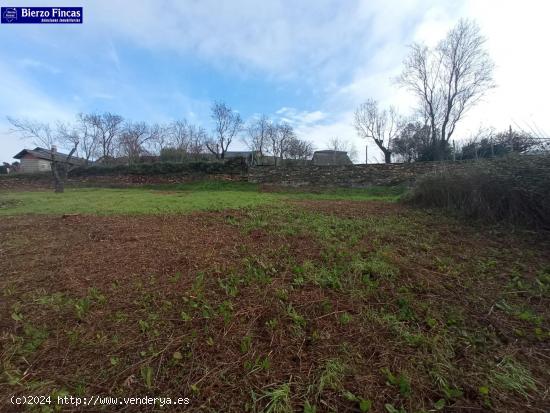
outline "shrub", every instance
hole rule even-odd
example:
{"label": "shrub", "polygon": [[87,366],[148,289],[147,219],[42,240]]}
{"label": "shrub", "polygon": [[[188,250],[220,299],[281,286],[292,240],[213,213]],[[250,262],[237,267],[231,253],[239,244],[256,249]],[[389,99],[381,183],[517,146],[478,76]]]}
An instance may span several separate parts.
{"label": "shrub", "polygon": [[464,216],[490,222],[503,221],[543,229],[550,229],[550,156],[520,156],[516,155],[497,160],[476,162],[465,164],[463,168],[444,169],[424,176],[418,180],[406,199],[410,203],[425,207],[435,207],[458,212]]}

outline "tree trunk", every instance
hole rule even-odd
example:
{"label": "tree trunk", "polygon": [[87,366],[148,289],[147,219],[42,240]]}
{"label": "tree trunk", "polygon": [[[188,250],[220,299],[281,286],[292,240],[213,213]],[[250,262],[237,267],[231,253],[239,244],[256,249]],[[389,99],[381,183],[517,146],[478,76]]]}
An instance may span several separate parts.
{"label": "tree trunk", "polygon": [[55,193],[63,193],[64,191],[64,182],[61,180],[55,180],[54,185],[55,189],[54,190]]}
{"label": "tree trunk", "polygon": [[386,164],[390,164],[391,162],[391,152],[389,151],[385,151],[384,154],[385,158],[385,162]]}
{"label": "tree trunk", "polygon": [[63,193],[64,191],[64,180],[62,176],[60,175],[62,175],[58,169],[58,165],[57,162],[53,162],[51,168],[52,166],[52,172],[54,183],[54,192],[57,193]]}
{"label": "tree trunk", "polygon": [[439,140],[436,140],[433,145],[433,160],[436,161],[443,161],[443,149],[442,151],[443,142]]}

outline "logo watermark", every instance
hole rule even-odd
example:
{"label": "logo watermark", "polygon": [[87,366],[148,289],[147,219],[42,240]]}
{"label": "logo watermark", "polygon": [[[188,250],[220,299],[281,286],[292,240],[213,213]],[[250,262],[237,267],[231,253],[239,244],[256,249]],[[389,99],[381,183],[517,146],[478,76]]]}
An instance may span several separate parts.
{"label": "logo watermark", "polygon": [[83,21],[83,7],[1,7],[0,15],[2,24],[81,24]]}

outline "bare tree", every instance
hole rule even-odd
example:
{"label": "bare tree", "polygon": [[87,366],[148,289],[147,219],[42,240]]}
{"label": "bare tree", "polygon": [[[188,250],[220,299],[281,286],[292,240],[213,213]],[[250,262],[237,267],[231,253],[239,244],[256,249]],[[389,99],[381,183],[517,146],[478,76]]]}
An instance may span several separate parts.
{"label": "bare tree", "polygon": [[128,163],[133,163],[138,162],[140,156],[146,153],[145,145],[151,140],[153,135],[150,132],[149,126],[144,122],[127,122],[121,132],[119,142],[119,149],[120,153],[128,158]]}
{"label": "bare tree", "polygon": [[8,116],[7,119],[12,126],[10,130],[11,133],[16,133],[23,139],[30,140],[35,145],[49,150],[53,146],[57,145],[59,142],[59,135],[51,128],[50,124],[26,119],[21,119],[13,118]]}
{"label": "bare tree", "polygon": [[232,110],[229,106],[222,102],[216,102],[212,105],[211,112],[211,116],[215,123],[214,134],[211,138],[205,140],[204,142],[207,149],[219,159],[224,159],[226,151],[233,140],[241,130],[243,122],[240,115]]}
{"label": "bare tree", "polygon": [[148,127],[149,138],[148,141],[148,145],[151,150],[154,154],[160,155],[163,149],[169,146],[170,142],[170,126],[159,124],[153,124]]}
{"label": "bare tree", "polygon": [[274,125],[273,124],[269,125],[266,131],[266,138],[267,136],[269,150],[275,158],[275,164],[277,164],[277,159],[281,160],[285,158],[290,148],[292,140],[296,139],[296,135],[291,125],[285,122]]}
{"label": "bare tree", "polygon": [[310,141],[300,139],[294,136],[289,140],[287,147],[288,148],[285,155],[286,158],[295,159],[299,159],[303,160],[311,158],[313,154],[313,145]]}
{"label": "bare tree", "polygon": [[123,118],[118,115],[107,112],[103,114],[90,114],[86,115],[86,119],[95,129],[97,133],[97,156],[102,158],[106,161],[115,156],[115,150],[117,146],[117,139],[119,138],[123,124]]}
{"label": "bare tree", "polygon": [[379,110],[377,101],[370,99],[359,106],[355,113],[354,125],[359,136],[365,139],[372,138],[375,143],[384,154],[385,163],[391,163],[392,145],[392,140],[397,137],[402,123],[401,118],[394,107],[391,107],[387,110]]}
{"label": "bare tree", "polygon": [[59,140],[59,127],[57,132],[53,131],[49,124],[34,121],[17,119],[8,117],[8,120],[13,126],[12,132],[18,133],[24,139],[32,139],[34,144],[50,151],[50,164],[54,185],[54,191],[57,193],[64,193],[64,186],[69,170],[73,167],[70,161],[77,149],[79,144],[78,140],[71,141],[73,146],[68,155],[63,156],[57,152],[56,145]]}
{"label": "bare tree", "polygon": [[84,158],[87,164],[97,153],[99,133],[97,129],[89,117],[89,116],[79,112],[75,124],[58,123],[58,133],[61,141],[65,142],[71,147],[72,147],[79,143],[79,148],[80,156]]}
{"label": "bare tree", "polygon": [[473,21],[461,20],[457,24],[438,45],[433,49],[421,44],[412,44],[410,53],[404,63],[404,69],[398,80],[400,84],[408,88],[418,99],[418,109],[422,116],[427,119],[430,130],[435,160],[441,160],[444,156],[444,151],[460,120],[468,110],[478,102],[488,90],[494,87],[493,76],[494,65],[485,48],[485,39],[480,33],[480,29]]}
{"label": "bare tree", "polygon": [[347,152],[349,157],[352,162],[356,162],[358,157],[358,153],[357,149],[354,144],[336,137],[332,137],[329,142],[329,149],[336,151],[342,151]]}
{"label": "bare tree", "polygon": [[179,157],[179,161],[182,162],[188,157],[194,158],[198,158],[203,151],[204,147],[204,143],[207,139],[206,131],[201,127],[189,123],[184,119],[172,122],[168,129],[168,145],[174,148]]}
{"label": "bare tree", "polygon": [[206,139],[207,135],[206,131],[203,127],[197,126],[193,124],[189,124],[188,129],[189,143],[187,151],[190,156],[195,159],[199,157],[203,153],[204,149],[204,143]]}
{"label": "bare tree", "polygon": [[244,140],[245,143],[250,150],[254,152],[258,152],[259,156],[263,156],[267,150],[268,142],[268,137],[269,131],[272,126],[272,123],[266,115],[261,115],[260,117],[251,121],[246,128],[247,134]]}

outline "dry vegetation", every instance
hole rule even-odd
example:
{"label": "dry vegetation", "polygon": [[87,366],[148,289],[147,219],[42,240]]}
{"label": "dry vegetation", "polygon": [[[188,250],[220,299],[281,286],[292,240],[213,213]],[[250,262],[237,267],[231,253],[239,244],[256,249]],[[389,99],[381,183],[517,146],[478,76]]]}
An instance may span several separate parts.
{"label": "dry vegetation", "polygon": [[[189,396],[192,402],[187,411],[283,412],[364,411],[408,412],[429,411],[548,411],[550,372],[549,331],[550,243],[539,235],[465,226],[454,220],[417,211],[386,201],[297,200],[222,212],[196,212],[188,215],[96,216],[7,216],[0,218],[1,324],[2,399],[12,394],[132,395]],[[144,411],[134,406],[126,411]]]}

